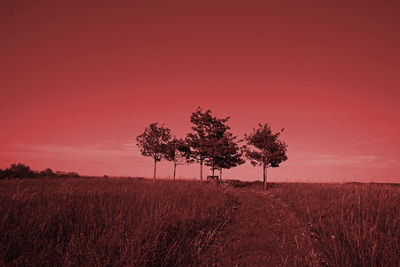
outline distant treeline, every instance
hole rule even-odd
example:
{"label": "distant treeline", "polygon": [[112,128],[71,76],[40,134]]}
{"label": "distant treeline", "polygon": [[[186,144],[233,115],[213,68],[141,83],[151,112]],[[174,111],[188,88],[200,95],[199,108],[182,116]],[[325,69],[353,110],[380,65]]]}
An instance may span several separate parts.
{"label": "distant treeline", "polygon": [[78,173],[74,172],[68,172],[58,171],[54,172],[52,169],[48,168],[44,170],[40,171],[33,170],[28,166],[22,163],[13,164],[4,170],[0,169],[0,179],[15,179],[20,178],[18,179],[37,178],[77,178],[82,177]]}

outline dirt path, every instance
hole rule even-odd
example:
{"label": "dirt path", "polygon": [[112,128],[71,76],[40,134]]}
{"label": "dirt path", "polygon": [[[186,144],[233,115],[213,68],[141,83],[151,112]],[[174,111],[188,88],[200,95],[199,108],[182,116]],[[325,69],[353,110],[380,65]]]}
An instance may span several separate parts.
{"label": "dirt path", "polygon": [[306,223],[299,220],[287,205],[274,196],[272,191],[263,191],[245,188],[247,189],[232,189],[233,194],[238,196],[240,204],[234,214],[231,221],[224,229],[217,242],[220,247],[214,248],[214,252],[217,259],[217,265],[230,266],[315,266],[317,262],[314,255],[308,230]]}

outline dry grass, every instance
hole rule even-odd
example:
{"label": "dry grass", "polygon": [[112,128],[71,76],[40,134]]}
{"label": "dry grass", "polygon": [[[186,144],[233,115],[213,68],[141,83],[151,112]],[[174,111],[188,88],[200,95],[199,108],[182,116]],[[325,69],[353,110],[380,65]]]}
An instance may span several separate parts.
{"label": "dry grass", "polygon": [[308,222],[315,247],[321,260],[320,264],[326,264],[330,266],[400,266],[400,187],[391,185],[366,184],[362,185],[306,184],[284,184],[275,187],[272,191],[284,202],[288,204],[300,218]]}
{"label": "dry grass", "polygon": [[359,185],[311,184],[273,184],[267,192],[263,192],[258,184],[248,184],[227,190],[220,186],[190,182],[152,181],[132,179],[66,179],[48,180],[18,180],[0,181],[0,265],[95,265],[148,265],[152,266],[187,265],[270,265],[275,266],[308,265],[349,266],[400,266],[400,187],[374,184]]}
{"label": "dry grass", "polygon": [[0,265],[34,265],[38,266],[69,265],[91,265],[95,266],[112,265],[194,265],[205,261],[203,249],[212,243],[214,238],[229,219],[235,199],[218,187],[194,182],[164,182],[140,181],[132,179],[63,179],[59,180],[22,180],[0,181]]}
{"label": "dry grass", "polygon": [[312,248],[306,224],[297,218],[295,214],[287,207],[269,195],[269,193],[262,190],[254,190],[247,188],[241,188],[233,190],[240,200],[240,205],[236,209],[231,222],[226,226],[219,238],[224,239],[219,243],[225,246],[217,253],[217,265],[222,266],[312,266],[315,262],[312,255]]}

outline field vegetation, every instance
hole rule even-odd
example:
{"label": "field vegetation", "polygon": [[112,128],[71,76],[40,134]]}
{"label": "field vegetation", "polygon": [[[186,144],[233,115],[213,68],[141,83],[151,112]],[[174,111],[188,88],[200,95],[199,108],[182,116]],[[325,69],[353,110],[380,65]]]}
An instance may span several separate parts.
{"label": "field vegetation", "polygon": [[76,266],[87,265],[95,266],[112,265],[118,266],[127,265],[149,265],[156,266],[197,264],[207,261],[202,255],[204,249],[211,245],[215,237],[229,220],[236,199],[221,188],[196,182],[172,182],[162,181],[154,182],[132,179],[75,179],[0,180],[0,265],[59,266],[72,265]]}
{"label": "field vegetation", "polygon": [[274,187],[273,192],[281,201],[287,204],[301,220],[305,221],[309,224],[312,241],[320,259],[320,263],[332,266],[400,266],[400,186],[380,184],[282,184]]}
{"label": "field vegetation", "polygon": [[118,266],[123,265],[150,266],[189,265],[258,265],[263,264],[275,266],[305,265],[338,266],[400,266],[400,187],[394,185],[360,184],[270,184],[267,191],[263,190],[263,183],[242,182],[237,180],[221,185],[210,184],[191,181],[151,181],[144,179],[109,179],[103,178],[91,179],[76,178],[72,179],[13,179],[0,181],[0,265],[30,265],[34,266],[55,265],[105,265]]}

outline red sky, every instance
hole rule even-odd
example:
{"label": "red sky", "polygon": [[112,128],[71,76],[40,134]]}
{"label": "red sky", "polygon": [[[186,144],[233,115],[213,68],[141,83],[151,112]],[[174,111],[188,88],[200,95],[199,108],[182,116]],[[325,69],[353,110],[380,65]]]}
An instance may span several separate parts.
{"label": "red sky", "polygon": [[[158,1],[0,1],[0,169],[14,162],[23,162],[35,169],[49,168],[96,175],[152,176],[152,159],[140,156],[134,140],[150,122],[164,123],[180,138],[190,130],[189,116],[199,106],[210,109],[218,116],[231,116],[230,124],[233,132],[241,137],[259,123],[269,122],[274,130],[286,128],[282,138],[288,145],[288,161],[269,172],[271,181],[373,181],[400,182],[400,106],[400,4],[396,1]],[[262,169],[246,165],[225,172],[225,177],[246,180],[261,179]],[[198,177],[198,165],[179,166],[178,177]],[[159,177],[171,176],[172,163],[162,162],[159,169]]]}

